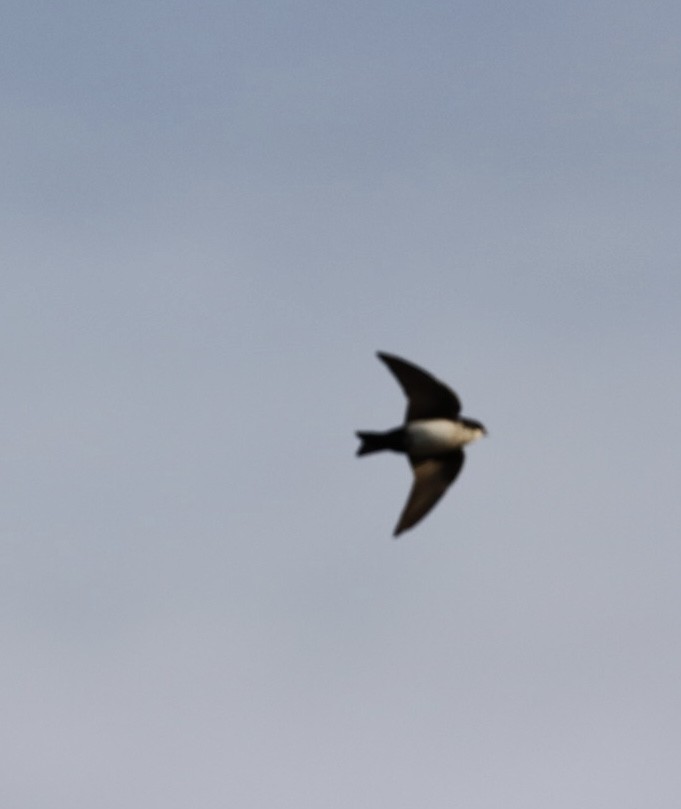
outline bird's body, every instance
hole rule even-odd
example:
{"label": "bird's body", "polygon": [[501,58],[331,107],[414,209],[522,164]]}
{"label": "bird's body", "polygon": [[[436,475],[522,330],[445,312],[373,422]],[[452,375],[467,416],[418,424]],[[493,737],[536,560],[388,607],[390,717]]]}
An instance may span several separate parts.
{"label": "bird's body", "polygon": [[389,368],[403,389],[409,401],[404,425],[384,433],[356,432],[362,442],[356,454],[363,455],[383,450],[407,454],[414,474],[414,482],[408,499],[394,532],[395,536],[416,524],[438,501],[460,472],[464,459],[463,446],[487,434],[484,426],[478,421],[460,417],[460,403],[457,395],[445,385],[423,370],[397,357],[379,352],[378,356]]}
{"label": "bird's body", "polygon": [[473,428],[460,421],[453,421],[449,419],[424,419],[411,421],[405,428],[407,453],[412,457],[424,457],[439,456],[460,448],[479,437],[477,428]]}

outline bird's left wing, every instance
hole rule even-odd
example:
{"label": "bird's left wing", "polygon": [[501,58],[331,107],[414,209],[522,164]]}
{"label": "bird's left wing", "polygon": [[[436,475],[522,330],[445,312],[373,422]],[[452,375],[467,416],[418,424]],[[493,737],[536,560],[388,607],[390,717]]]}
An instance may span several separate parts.
{"label": "bird's left wing", "polygon": [[441,457],[422,460],[411,460],[414,476],[414,481],[407,501],[394,532],[395,538],[404,531],[412,527],[430,511],[457,477],[463,465],[464,459],[464,452],[460,449]]}

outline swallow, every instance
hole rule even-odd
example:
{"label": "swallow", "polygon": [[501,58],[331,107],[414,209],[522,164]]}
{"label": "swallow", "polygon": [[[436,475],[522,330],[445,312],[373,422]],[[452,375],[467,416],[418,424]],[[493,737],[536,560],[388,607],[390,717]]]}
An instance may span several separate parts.
{"label": "swallow", "polygon": [[394,355],[378,352],[377,356],[384,362],[397,380],[408,400],[404,425],[385,432],[356,431],[356,435],[361,442],[356,455],[361,456],[384,450],[405,454],[412,468],[414,479],[408,498],[393,533],[394,537],[413,527],[433,508],[460,473],[464,462],[464,446],[486,435],[487,431],[479,421],[460,416],[461,404],[457,395],[447,386],[424,370]]}

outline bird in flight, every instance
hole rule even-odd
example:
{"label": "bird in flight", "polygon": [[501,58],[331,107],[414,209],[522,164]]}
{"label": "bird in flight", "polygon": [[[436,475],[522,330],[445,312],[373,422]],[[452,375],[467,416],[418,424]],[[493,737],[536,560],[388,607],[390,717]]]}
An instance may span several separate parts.
{"label": "bird in flight", "polygon": [[444,384],[422,369],[394,355],[378,352],[377,356],[385,363],[400,385],[408,400],[404,425],[386,432],[357,431],[356,435],[362,441],[356,455],[360,456],[384,450],[406,454],[413,471],[414,481],[406,503],[394,530],[395,537],[416,524],[432,509],[460,473],[464,460],[463,446],[488,434],[485,427],[476,420],[460,417],[461,404],[456,394]]}

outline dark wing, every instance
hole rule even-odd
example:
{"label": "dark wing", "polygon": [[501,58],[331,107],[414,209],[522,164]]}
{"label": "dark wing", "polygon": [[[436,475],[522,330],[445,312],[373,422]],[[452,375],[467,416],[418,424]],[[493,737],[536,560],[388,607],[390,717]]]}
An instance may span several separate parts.
{"label": "dark wing", "polygon": [[394,532],[395,537],[415,524],[430,511],[457,477],[462,467],[464,460],[464,453],[461,449],[437,459],[411,460],[414,476],[414,481],[407,501]]}
{"label": "dark wing", "polygon": [[403,390],[409,402],[406,415],[406,422],[418,419],[439,418],[456,419],[461,409],[461,404],[456,394],[445,385],[425,371],[402,359],[392,355],[378,352],[378,357],[385,363],[396,378]]}

